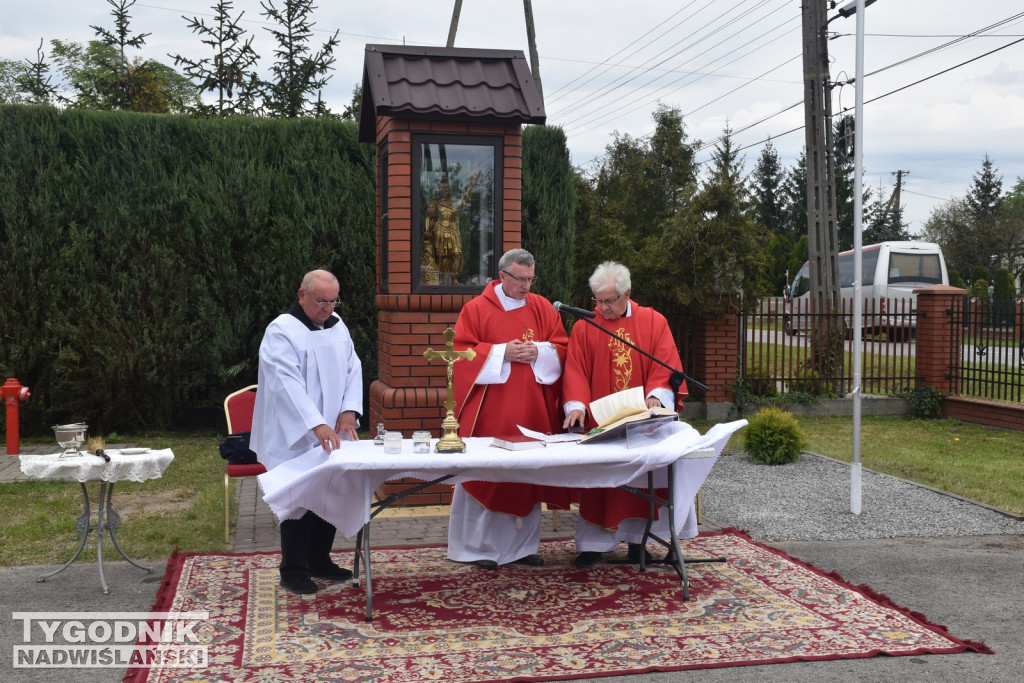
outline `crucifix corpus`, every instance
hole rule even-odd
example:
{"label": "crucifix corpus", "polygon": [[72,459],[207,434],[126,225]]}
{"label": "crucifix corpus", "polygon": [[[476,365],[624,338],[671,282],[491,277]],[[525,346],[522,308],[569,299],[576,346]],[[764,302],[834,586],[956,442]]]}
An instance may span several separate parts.
{"label": "crucifix corpus", "polygon": [[467,349],[463,351],[455,351],[453,343],[455,331],[450,327],[445,330],[446,346],[445,351],[435,351],[429,348],[422,354],[429,362],[435,359],[441,359],[447,363],[447,399],[444,403],[447,413],[442,423],[443,433],[434,450],[438,453],[465,453],[467,447],[458,434],[459,424],[454,414],[455,406],[453,380],[453,364],[460,359],[473,360],[477,353],[472,349]]}

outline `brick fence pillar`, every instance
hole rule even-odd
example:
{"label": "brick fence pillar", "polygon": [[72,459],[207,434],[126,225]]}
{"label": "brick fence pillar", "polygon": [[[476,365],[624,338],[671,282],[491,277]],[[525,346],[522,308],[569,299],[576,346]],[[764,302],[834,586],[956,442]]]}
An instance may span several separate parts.
{"label": "brick fence pillar", "polygon": [[917,297],[916,348],[916,387],[931,386],[946,394],[955,394],[959,392],[959,370],[962,353],[963,330],[959,323],[953,324],[959,316],[954,315],[962,307],[965,290],[945,285],[935,285],[914,291]]}
{"label": "brick fence pillar", "polygon": [[709,412],[713,412],[712,404],[731,404],[733,391],[737,379],[740,323],[739,316],[734,310],[703,318],[696,323],[692,339],[694,345],[693,356],[693,366],[685,369],[687,374],[707,385],[709,389],[703,398]]}

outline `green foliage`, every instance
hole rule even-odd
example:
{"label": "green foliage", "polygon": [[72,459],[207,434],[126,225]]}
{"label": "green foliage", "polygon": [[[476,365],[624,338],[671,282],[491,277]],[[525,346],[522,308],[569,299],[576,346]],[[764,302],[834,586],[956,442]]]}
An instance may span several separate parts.
{"label": "green foliage", "polygon": [[777,392],[776,384],[771,372],[766,368],[760,365],[755,365],[748,368],[743,383],[743,388],[749,395],[759,397],[766,397],[775,396]]}
{"label": "green foliage", "polygon": [[650,302],[670,318],[701,315],[728,310],[741,297],[755,298],[767,293],[767,240],[757,225],[750,210],[747,190],[741,179],[742,166],[732,142],[730,132],[726,129],[712,156],[712,165],[707,178],[692,196],[687,197],[686,206],[676,211],[664,222],[660,231],[644,240],[639,262],[645,266],[640,278],[634,277],[634,284],[645,302]]}
{"label": "green foliage", "polygon": [[895,395],[905,399],[910,405],[915,416],[922,418],[937,418],[941,416],[943,393],[933,386],[919,386],[909,391],[896,393]]}
{"label": "green foliage", "polygon": [[783,184],[785,176],[778,153],[770,139],[763,148],[749,180],[753,213],[760,229],[767,233],[784,239],[789,244],[784,231],[785,218]]}
{"label": "green foliage", "polygon": [[996,301],[1011,301],[1015,298],[1016,290],[1012,276],[1008,269],[1004,268],[995,269],[993,283],[994,289],[992,298]]}
{"label": "green foliage", "polygon": [[[787,171],[783,184],[784,208],[785,214],[784,233],[791,241],[795,243],[802,238],[807,240],[808,230],[807,205],[807,174],[805,153],[801,151],[792,167]],[[795,274],[807,257],[804,254],[794,266],[791,261],[790,274]]]}
{"label": "green foliage", "polygon": [[965,274],[974,266],[982,266],[987,271],[1002,265],[1017,273],[1021,266],[1019,245],[1024,238],[1024,186],[1019,179],[1017,185],[1006,195],[1002,195],[1002,179],[990,158],[986,155],[965,197],[954,199],[933,211],[924,225],[923,237],[941,245],[949,269]]}
{"label": "green foliage", "polygon": [[260,0],[263,10],[260,14],[273,22],[273,26],[265,28],[278,43],[274,53],[276,60],[271,67],[272,78],[260,83],[263,99],[263,109],[270,116],[282,118],[296,118],[304,116],[327,116],[331,113],[321,98],[322,89],[331,77],[328,73],[336,59],[332,52],[339,44],[339,29],[313,54],[309,44],[313,34],[313,24],[310,15],[314,9],[313,0],[283,0],[283,7],[277,8],[272,0]]}
{"label": "green foliage", "polygon": [[880,190],[879,196],[866,205],[865,218],[867,225],[862,234],[862,243],[867,244],[874,244],[889,241],[913,240],[913,236],[908,231],[908,225],[903,221],[903,208],[896,203],[898,197],[895,193],[887,198]]}
{"label": "green foliage", "polygon": [[812,367],[804,366],[789,382],[789,391],[819,396],[825,392],[824,387],[824,383],[820,378],[819,373]]}
{"label": "green foliage", "polygon": [[[696,189],[695,144],[688,143],[680,110],[660,106],[653,116],[656,125],[655,132],[649,139],[639,139],[626,135],[616,135],[595,178],[589,182],[578,193],[582,215],[578,214],[575,241],[576,248],[573,280],[578,296],[590,296],[586,284],[595,267],[605,260],[616,260],[632,268],[635,292],[647,304],[653,303],[646,296],[653,291],[642,278],[656,267],[645,261],[644,245],[660,239],[665,221],[685,212],[690,198]],[[678,272],[684,265],[677,259],[671,272]]]}
{"label": "green foliage", "polygon": [[252,113],[254,72],[253,68],[259,57],[251,47],[252,36],[242,42],[246,31],[239,25],[244,11],[233,19],[230,15],[234,5],[231,0],[218,0],[212,8],[215,12],[213,21],[209,26],[204,19],[193,16],[187,25],[214,53],[212,57],[195,60],[178,54],[174,55],[175,66],[184,65],[183,72],[198,84],[200,92],[208,92],[216,95],[216,103],[211,105],[198,104],[192,109],[193,113],[226,116]]}
{"label": "green foliage", "polygon": [[786,464],[798,461],[806,440],[805,434],[792,414],[778,408],[770,407],[759,411],[749,419],[749,423],[745,430],[744,441],[744,448],[752,457],[755,462],[768,465]]}
{"label": "green foliage", "polygon": [[989,290],[989,284],[987,280],[988,279],[980,278],[973,282],[970,292],[972,297],[977,299],[982,306],[987,306],[990,302],[991,298]]}
{"label": "green foliage", "polygon": [[[809,340],[811,349],[811,355],[809,359],[809,367],[815,371],[819,377],[841,377],[844,364],[845,345],[844,340],[846,334],[845,323],[839,315],[823,317],[811,331]],[[843,394],[843,387],[838,384],[828,388],[822,380],[818,386],[817,393]],[[802,390],[815,392],[808,388]]]}
{"label": "green foliage", "polygon": [[375,245],[372,149],[357,142],[355,124],[328,121],[212,120],[15,106],[0,107],[5,152],[0,158],[0,242],[5,258],[5,275],[0,280],[0,371],[32,388],[33,400],[21,411],[25,433],[70,419],[87,421],[94,430],[175,425],[197,407],[219,417],[221,400],[227,391],[256,381],[258,347],[267,323],[291,304],[304,272],[322,266],[340,277],[345,304],[341,312],[353,334],[367,383],[376,375]]}
{"label": "green foliage", "polygon": [[522,199],[522,245],[536,257],[539,282],[536,290],[552,300],[571,301],[576,201],[576,185],[564,131],[558,127],[529,126],[524,129],[522,137],[523,168]]}
{"label": "green foliage", "polygon": [[172,68],[154,60],[126,60],[116,46],[92,40],[84,48],[81,44],[52,40],[51,47],[54,63],[62,79],[55,96],[56,103],[65,104],[74,108],[131,111],[146,113],[182,113],[194,107],[198,100],[198,91],[187,79]]}

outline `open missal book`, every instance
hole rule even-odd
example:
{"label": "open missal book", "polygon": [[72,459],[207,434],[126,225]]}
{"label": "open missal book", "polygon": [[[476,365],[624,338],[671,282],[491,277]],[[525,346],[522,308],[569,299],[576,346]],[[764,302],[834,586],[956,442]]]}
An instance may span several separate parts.
{"label": "open missal book", "polygon": [[607,440],[626,435],[626,430],[633,425],[678,420],[678,414],[671,409],[662,407],[647,408],[643,387],[634,387],[597,399],[589,404],[589,408],[598,426],[591,430],[581,439],[581,443],[593,442]]}

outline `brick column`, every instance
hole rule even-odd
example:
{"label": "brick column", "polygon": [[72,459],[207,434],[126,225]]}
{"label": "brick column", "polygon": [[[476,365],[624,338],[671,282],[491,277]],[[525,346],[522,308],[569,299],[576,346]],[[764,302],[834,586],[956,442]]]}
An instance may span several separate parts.
{"label": "brick column", "polygon": [[916,386],[931,386],[943,393],[955,394],[960,392],[958,370],[961,362],[963,329],[958,324],[954,324],[954,314],[962,304],[965,290],[945,285],[935,285],[914,291],[917,296],[916,350]]}
{"label": "brick column", "polygon": [[[377,263],[378,283],[375,299],[378,312],[378,373],[369,390],[369,428],[372,435],[380,422],[389,430],[401,431],[407,439],[414,430],[426,430],[439,438],[447,390],[446,364],[441,362],[428,363],[422,354],[427,348],[444,349],[444,330],[454,326],[462,307],[478,292],[451,294],[416,288],[413,283],[420,277],[419,264],[413,265],[413,137],[417,133],[501,136],[500,156],[503,206],[496,207],[496,220],[500,221],[502,243],[495,246],[496,255],[521,244],[521,126],[517,123],[503,124],[403,119],[380,116],[376,121],[378,151],[387,150],[386,179],[380,156],[377,165]],[[452,486],[440,483],[402,501],[404,505],[441,504],[450,502]],[[405,487],[385,483],[381,490],[385,496]]]}
{"label": "brick column", "polygon": [[708,418],[721,411],[713,411],[711,404],[731,404],[733,390],[737,378],[739,345],[739,317],[735,311],[728,311],[712,317],[701,318],[697,323],[692,337],[694,366],[685,369],[687,373],[707,385],[709,389],[704,398],[709,413]]}

